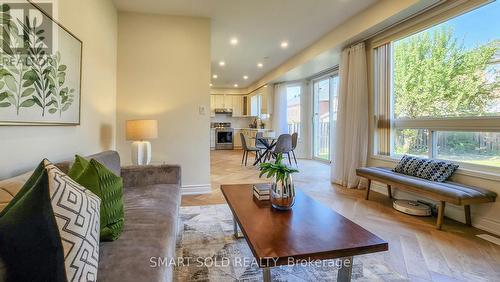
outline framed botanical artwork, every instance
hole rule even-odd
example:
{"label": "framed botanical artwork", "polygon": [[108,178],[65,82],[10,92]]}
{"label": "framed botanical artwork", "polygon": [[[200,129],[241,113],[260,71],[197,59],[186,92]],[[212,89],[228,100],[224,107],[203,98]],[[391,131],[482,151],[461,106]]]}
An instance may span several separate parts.
{"label": "framed botanical artwork", "polygon": [[13,0],[12,2],[2,1],[0,9],[0,125],[80,125],[81,83],[82,41],[53,19],[49,14],[52,8],[51,2],[44,6],[26,1]]}

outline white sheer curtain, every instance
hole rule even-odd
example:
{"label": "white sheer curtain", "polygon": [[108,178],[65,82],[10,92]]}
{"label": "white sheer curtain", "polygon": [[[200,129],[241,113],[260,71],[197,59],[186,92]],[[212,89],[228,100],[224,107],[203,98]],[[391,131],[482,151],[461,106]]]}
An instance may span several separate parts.
{"label": "white sheer curtain", "polygon": [[273,121],[273,127],[277,137],[278,135],[288,133],[287,116],[287,85],[283,83],[284,84],[276,84],[274,87],[274,101],[273,114],[274,112]]}
{"label": "white sheer curtain", "polygon": [[360,180],[355,171],[358,168],[366,165],[368,146],[368,96],[367,73],[366,56],[364,43],[360,43],[355,46],[344,49],[342,53],[339,69],[340,90],[339,94],[337,120],[334,133],[335,137],[333,146],[331,178],[332,182],[350,188],[357,188]]}

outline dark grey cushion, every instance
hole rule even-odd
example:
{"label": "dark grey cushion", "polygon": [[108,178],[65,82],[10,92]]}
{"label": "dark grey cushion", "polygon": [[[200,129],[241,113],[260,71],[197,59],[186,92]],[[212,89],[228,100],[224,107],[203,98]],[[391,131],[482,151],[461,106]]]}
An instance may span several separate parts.
{"label": "dark grey cushion", "polygon": [[[117,151],[106,151],[92,155],[83,157],[89,160],[94,159],[105,166],[115,174],[119,177],[121,174],[120,157]],[[74,158],[71,160],[62,162],[55,164],[59,169],[65,173],[68,173],[69,169],[74,162]]]}
{"label": "dark grey cushion", "polygon": [[390,168],[380,167],[364,167],[356,170],[359,174],[371,175],[378,178],[414,187],[427,191],[441,194],[450,198],[460,199],[468,199],[489,197],[494,199],[496,197],[496,193],[481,188],[469,186],[449,181],[443,182],[437,182],[424,179],[403,174],[392,171]]}
{"label": "dark grey cushion", "polygon": [[107,151],[84,157],[87,159],[94,159],[105,166],[115,174],[120,177],[121,173],[120,157],[118,153],[118,152],[109,150],[111,151]]}
{"label": "dark grey cushion", "polygon": [[180,200],[180,186],[176,184],[158,184],[140,187],[125,187],[124,192],[125,220],[123,233],[118,240],[111,242],[102,242],[100,246],[100,255],[98,275],[98,281],[172,281],[173,270],[171,266],[150,267],[152,256],[156,262],[158,256],[162,259],[168,259],[173,257],[175,253],[176,233]]}

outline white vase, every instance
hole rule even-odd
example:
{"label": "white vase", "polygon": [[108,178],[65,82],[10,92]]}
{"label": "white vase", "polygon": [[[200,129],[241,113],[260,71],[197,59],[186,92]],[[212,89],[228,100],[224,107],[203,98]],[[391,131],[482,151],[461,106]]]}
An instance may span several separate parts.
{"label": "white vase", "polygon": [[132,143],[132,163],[135,165],[148,165],[151,161],[151,143],[148,141],[136,141]]}

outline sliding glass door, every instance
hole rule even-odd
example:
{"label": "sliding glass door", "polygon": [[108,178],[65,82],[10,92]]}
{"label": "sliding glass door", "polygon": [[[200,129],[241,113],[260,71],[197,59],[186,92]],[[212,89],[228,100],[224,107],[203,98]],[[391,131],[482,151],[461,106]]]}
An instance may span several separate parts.
{"label": "sliding glass door", "polygon": [[332,132],[334,123],[336,119],[338,90],[338,75],[335,74],[315,80],[313,82],[313,158],[319,160],[326,161],[330,161],[330,153],[332,140]]}

